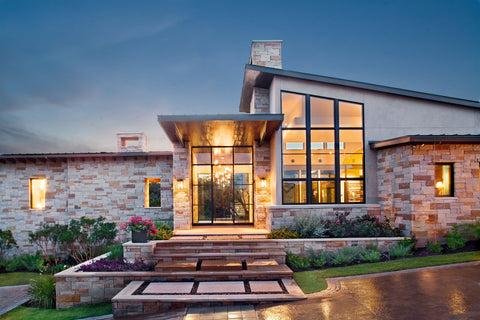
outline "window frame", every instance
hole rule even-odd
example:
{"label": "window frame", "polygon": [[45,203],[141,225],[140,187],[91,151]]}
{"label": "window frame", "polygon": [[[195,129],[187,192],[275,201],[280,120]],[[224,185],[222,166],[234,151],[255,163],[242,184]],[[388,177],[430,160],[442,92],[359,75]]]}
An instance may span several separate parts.
{"label": "window frame", "polygon": [[[48,184],[47,181],[46,177],[31,177],[33,178],[29,178],[29,206],[31,210],[45,210],[46,208],[46,193]],[[44,180],[45,184],[43,192],[43,207],[34,207],[34,198],[33,181],[35,180]]]}
{"label": "window frame", "polygon": [[[145,179],[145,193],[144,195],[145,199],[144,204],[144,208],[150,208],[154,209],[157,208],[162,208],[162,199],[161,182],[161,178],[159,177],[148,177],[146,178]],[[150,184],[151,182],[160,184],[160,196],[159,194],[160,202],[160,206],[150,206]]]}
{"label": "window frame", "polygon": [[[435,196],[436,198],[455,197],[455,186],[454,188],[455,183],[454,170],[454,164],[456,163],[448,162],[437,162],[435,163],[434,164],[434,185],[435,191],[434,189]],[[450,177],[450,193],[446,195],[443,195],[437,194],[437,190],[436,183],[437,185],[436,167],[439,166],[446,166],[448,165],[450,169],[449,171]]]}
{"label": "window frame", "polygon": [[[365,113],[364,103],[311,94],[285,90],[280,90],[280,107],[282,115],[283,113],[283,93],[289,93],[305,96],[305,127],[281,127],[281,151],[282,201],[282,205],[318,205],[341,204],[366,204],[366,193],[365,148]],[[306,178],[284,178],[284,159],[283,130],[305,130],[306,134]],[[319,131],[322,130],[334,130],[334,178],[312,178],[312,158],[311,141],[312,131]],[[362,130],[362,170],[363,174],[361,178],[346,178],[341,177],[341,168],[340,157],[341,153],[340,146],[340,132],[348,130]],[[333,100],[334,116],[333,126],[329,127],[311,127],[311,97],[316,98]],[[340,127],[340,102],[357,104],[361,107],[362,123],[362,127]],[[313,193],[312,182],[317,181],[324,182],[334,181],[335,191],[334,202],[313,202]],[[283,187],[285,182],[306,182],[306,202],[294,202],[296,203],[285,202]],[[350,202],[341,202],[341,186],[344,181],[360,181],[362,185],[363,198],[362,201]]]}

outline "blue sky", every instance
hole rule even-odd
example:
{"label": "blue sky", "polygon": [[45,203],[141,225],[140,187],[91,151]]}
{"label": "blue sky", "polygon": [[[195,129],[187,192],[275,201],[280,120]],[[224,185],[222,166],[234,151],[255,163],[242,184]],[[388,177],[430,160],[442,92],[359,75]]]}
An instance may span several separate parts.
{"label": "blue sky", "polygon": [[31,153],[115,151],[117,132],[143,132],[147,133],[150,150],[170,150],[171,146],[155,119],[158,114],[237,113],[239,104],[244,67],[249,57],[251,40],[283,39],[283,69],[293,70],[473,100],[480,100],[480,0],[390,1],[386,0],[270,1],[120,1],[32,1],[0,0],[0,153]]}

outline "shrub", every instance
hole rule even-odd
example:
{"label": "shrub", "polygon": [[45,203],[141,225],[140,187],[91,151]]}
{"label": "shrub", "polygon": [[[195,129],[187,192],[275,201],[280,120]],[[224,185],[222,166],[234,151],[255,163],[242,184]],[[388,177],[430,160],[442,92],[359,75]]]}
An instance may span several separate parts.
{"label": "shrub", "polygon": [[380,251],[368,249],[360,253],[359,257],[361,261],[368,262],[375,262],[380,261],[381,257]]}
{"label": "shrub", "polygon": [[467,236],[474,240],[480,240],[480,220],[478,220],[474,223],[464,224],[459,227],[459,231],[461,230]]}
{"label": "shrub", "polygon": [[53,265],[57,264],[60,260],[60,244],[64,235],[68,230],[68,225],[48,224],[42,223],[39,229],[34,232],[29,232],[29,241],[34,244],[40,249],[43,256],[46,260],[49,265]]}
{"label": "shrub", "polygon": [[167,240],[173,237],[173,227],[169,224],[165,222],[155,222],[154,224],[155,228],[155,232],[150,236],[151,240]]}
{"label": "shrub", "polygon": [[409,238],[405,237],[397,243],[405,247],[409,247],[411,251],[417,251],[418,249],[416,245],[417,245],[417,240],[415,234],[414,234]]}
{"label": "shrub", "polygon": [[43,308],[52,309],[55,307],[55,278],[51,275],[44,275],[36,280],[32,280],[29,288],[28,292],[31,297],[31,301],[35,304]]}
{"label": "shrub", "polygon": [[45,272],[46,270],[45,261],[38,251],[35,255],[23,254],[25,255],[14,256],[10,259],[3,261],[3,265],[7,272],[23,271],[40,272]]}
{"label": "shrub", "polygon": [[382,223],[379,218],[374,216],[366,215],[352,219],[348,219],[350,212],[337,212],[334,219],[325,222],[326,229],[325,234],[330,237],[336,238],[349,237],[382,237],[401,236],[401,231],[397,228],[393,228],[390,224],[388,218]]}
{"label": "shrub", "polygon": [[122,259],[124,254],[123,247],[122,243],[118,243],[110,247],[110,253],[107,258],[110,260],[115,260]]}
{"label": "shrub", "polygon": [[312,251],[310,257],[310,261],[311,265],[317,268],[321,268],[327,265],[329,260],[329,254],[325,252],[322,252],[318,254]]}
{"label": "shrub", "polygon": [[448,249],[453,251],[462,248],[466,245],[466,239],[459,233],[459,229],[458,226],[454,226],[451,232],[448,233],[445,238],[447,245]]}
{"label": "shrub", "polygon": [[410,246],[405,246],[401,244],[397,243],[397,244],[389,249],[389,253],[390,257],[398,258],[399,257],[404,257],[408,256],[412,254]]}
{"label": "shrub", "polygon": [[331,258],[330,263],[335,266],[351,264],[360,259],[360,253],[364,250],[360,247],[345,247],[341,249],[338,249],[335,253],[331,255]]}
{"label": "shrub", "polygon": [[4,231],[0,229],[0,262],[2,261],[4,257],[10,250],[14,248],[18,248],[17,244],[12,234],[11,230],[6,230]]}
{"label": "shrub", "polygon": [[308,257],[302,257],[288,253],[287,252],[286,260],[286,264],[291,268],[294,270],[305,270],[310,268],[311,267],[310,260]]}
{"label": "shrub", "polygon": [[326,223],[327,230],[326,232],[328,236],[336,238],[341,238],[348,237],[353,235],[353,229],[355,225],[350,222],[352,221],[347,219],[349,212],[337,212],[334,220],[328,221]]}
{"label": "shrub", "polygon": [[429,242],[426,247],[426,250],[430,252],[436,253],[440,253],[443,249],[439,241],[434,242],[436,243],[431,243]]}
{"label": "shrub", "polygon": [[106,258],[103,258],[98,260],[91,263],[80,266],[79,271],[88,272],[107,271],[105,272],[122,271],[151,271],[153,268],[149,266],[142,261],[137,259],[134,263],[130,263],[122,259],[114,260],[110,260]]}
{"label": "shrub", "polygon": [[298,216],[294,218],[294,222],[292,227],[292,231],[297,233],[303,238],[319,238],[325,236],[326,226],[326,222],[318,215],[301,215],[303,216]]}
{"label": "shrub", "polygon": [[270,239],[291,239],[300,238],[300,235],[297,233],[292,231],[287,227],[284,228],[279,230],[275,230],[268,234],[267,233],[267,238]]}

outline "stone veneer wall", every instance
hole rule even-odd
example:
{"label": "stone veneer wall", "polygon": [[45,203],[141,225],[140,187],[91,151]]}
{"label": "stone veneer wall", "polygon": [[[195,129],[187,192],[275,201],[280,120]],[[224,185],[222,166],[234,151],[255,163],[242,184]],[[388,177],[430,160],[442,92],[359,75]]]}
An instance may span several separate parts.
{"label": "stone veneer wall", "polygon": [[252,101],[253,105],[253,109],[252,113],[256,114],[269,113],[270,111],[269,112],[270,102],[269,104],[270,94],[269,89],[254,87],[253,90]]}
{"label": "stone veneer wall", "polygon": [[[174,226],[175,230],[182,229],[191,229],[192,225],[192,204],[191,200],[192,196],[191,183],[190,147],[187,141],[184,148],[180,143],[175,143],[173,147],[173,176],[174,180],[173,189],[173,195]],[[183,188],[180,188],[179,183],[180,179],[183,183]]]}
{"label": "stone veneer wall", "polygon": [[[93,218],[104,216],[107,222],[114,222],[119,226],[125,222],[131,217],[136,215],[156,220],[172,220],[172,205],[173,201],[172,184],[172,155],[156,156],[138,156],[92,157],[76,158],[9,160],[0,163],[0,218],[2,229],[11,230],[15,239],[23,252],[33,253],[38,249],[28,242],[28,233],[37,229],[41,223],[68,223],[72,219],[78,219],[83,216]],[[46,205],[45,209],[30,209],[30,178],[42,177],[47,179]],[[146,177],[157,177],[161,179],[161,208],[145,208],[144,204],[145,194],[145,181]]]}
{"label": "stone veneer wall", "polygon": [[[410,145],[400,146],[379,150],[377,156],[377,172],[379,197],[383,213],[393,222],[408,235],[414,234],[425,243],[427,239],[434,239],[444,236],[451,226],[462,223],[472,222],[480,217],[480,200],[479,179],[480,145],[464,144],[426,144],[414,146]],[[434,163],[454,163],[454,197],[435,197],[435,176]]]}
{"label": "stone veneer wall", "polygon": [[[270,185],[271,181],[270,176],[270,148],[269,144],[265,144],[260,147],[255,145],[254,149],[254,223],[256,229],[267,229],[268,208],[271,203],[271,190]],[[261,187],[261,180],[266,179],[266,187]]]}
{"label": "stone veneer wall", "polygon": [[271,206],[269,209],[271,216],[271,230],[275,230],[290,226],[293,224],[295,216],[308,215],[319,215],[326,218],[334,218],[336,212],[350,212],[350,217],[355,217],[365,215],[369,215],[381,217],[380,205],[372,204],[360,204],[356,205],[323,205],[319,206],[301,205],[293,205]]}

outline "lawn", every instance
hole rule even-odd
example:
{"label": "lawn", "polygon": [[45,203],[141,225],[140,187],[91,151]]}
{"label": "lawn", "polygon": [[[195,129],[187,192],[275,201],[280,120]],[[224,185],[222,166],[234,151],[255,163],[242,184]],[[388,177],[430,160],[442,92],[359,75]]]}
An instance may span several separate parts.
{"label": "lawn", "polygon": [[431,266],[445,265],[459,263],[463,262],[480,261],[480,251],[458,253],[439,255],[424,257],[410,258],[374,263],[367,263],[344,267],[339,267],[313,271],[295,272],[293,277],[304,293],[311,293],[321,291],[327,289],[327,284],[324,278],[340,277],[375,273],[396,271]]}
{"label": "lawn", "polygon": [[0,320],[63,320],[78,319],[96,316],[106,315],[112,313],[112,306],[110,302],[106,303],[95,304],[58,310],[52,309],[42,309],[25,307],[21,306],[1,316],[0,315]]}
{"label": "lawn", "polygon": [[13,272],[11,273],[0,273],[0,287],[6,286],[10,286],[21,285],[29,284],[31,280],[40,278],[40,273],[26,272]]}

